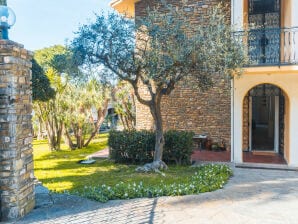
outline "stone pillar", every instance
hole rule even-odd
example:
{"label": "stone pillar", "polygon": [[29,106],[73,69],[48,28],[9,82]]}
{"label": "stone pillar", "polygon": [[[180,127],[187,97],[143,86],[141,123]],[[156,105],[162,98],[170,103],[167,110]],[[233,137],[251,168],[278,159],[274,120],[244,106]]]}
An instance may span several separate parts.
{"label": "stone pillar", "polygon": [[32,53],[24,49],[23,46],[8,40],[0,40],[0,207],[1,213],[0,221],[13,220],[23,216],[34,208],[35,202],[34,197],[33,170],[32,137],[32,128],[31,117],[32,112],[31,81],[31,65]]}

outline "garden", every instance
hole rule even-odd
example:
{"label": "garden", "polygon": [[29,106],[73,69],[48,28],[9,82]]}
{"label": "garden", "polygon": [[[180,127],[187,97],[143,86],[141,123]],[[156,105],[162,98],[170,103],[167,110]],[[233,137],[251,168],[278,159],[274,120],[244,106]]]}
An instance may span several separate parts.
{"label": "garden", "polygon": [[[241,46],[232,37],[230,26],[225,24],[224,9],[219,6],[211,10],[209,26],[198,25],[194,31],[182,23],[186,17],[184,10],[171,9],[163,14],[156,9],[148,12],[148,16],[140,20],[138,26],[132,21],[115,13],[97,15],[96,22],[82,26],[68,46],[55,46],[35,51],[32,73],[34,120],[34,134],[37,139],[33,145],[34,149],[35,177],[53,192],[74,194],[102,202],[115,199],[126,199],[146,197],[172,196],[204,193],[222,188],[227,182],[232,174],[231,169],[225,165],[212,164],[195,167],[191,166],[191,158],[193,147],[193,132],[171,130],[165,132],[162,113],[163,99],[170,96],[177,85],[190,84],[189,88],[206,90],[214,85],[215,80],[211,74],[220,74],[225,78],[231,78],[245,62]],[[136,131],[136,113],[137,101],[148,108],[153,119],[154,132],[148,131]],[[110,158],[98,159],[94,164],[84,164],[78,163],[91,154],[107,148],[109,146]],[[103,129],[103,124],[113,130],[105,134],[97,132]],[[190,30],[195,35],[187,35]],[[145,98],[143,91],[149,94]]]}
{"label": "garden", "polygon": [[225,165],[207,165],[196,167],[192,167],[188,165],[177,165],[172,163],[167,170],[163,171],[164,175],[157,173],[139,173],[135,171],[137,164],[130,165],[126,162],[122,163],[117,163],[113,160],[105,159],[99,159],[93,164],[81,164],[77,162],[93,153],[106,148],[108,143],[109,134],[99,134],[89,146],[83,149],[73,150],[68,149],[66,145],[62,144],[61,150],[52,152],[47,149],[47,142],[44,140],[38,141],[34,141],[34,154],[35,176],[46,187],[52,192],[74,194],[94,200],[102,202],[115,199],[127,199],[145,197],[172,196],[195,194],[212,191],[222,188],[226,184],[232,173],[231,169]]}

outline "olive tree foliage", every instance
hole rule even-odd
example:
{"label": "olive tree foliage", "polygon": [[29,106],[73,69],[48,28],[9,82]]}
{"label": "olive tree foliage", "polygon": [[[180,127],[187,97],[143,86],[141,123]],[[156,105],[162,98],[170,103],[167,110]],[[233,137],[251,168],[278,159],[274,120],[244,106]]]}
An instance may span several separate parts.
{"label": "olive tree foliage", "polygon": [[[224,77],[229,77],[246,62],[242,44],[232,38],[232,30],[224,15],[224,9],[221,5],[210,10],[210,18],[207,25],[197,25],[193,26],[187,21],[188,15],[182,8],[173,8],[169,5],[163,4],[158,7],[149,9],[145,18],[137,18],[135,23],[131,20],[117,14],[112,13],[108,15],[98,15],[95,22],[81,27],[76,37],[72,42],[72,47],[78,64],[90,63],[96,66],[103,65],[108,68],[122,80],[130,83],[139,102],[149,107],[154,120],[156,136],[154,160],[152,164],[153,169],[166,167],[162,160],[164,142],[162,115],[162,98],[166,95],[170,95],[178,83],[185,81],[191,86],[204,90],[212,86],[214,74],[220,74]],[[150,94],[149,99],[141,94],[144,89]]]}
{"label": "olive tree foliage", "polygon": [[116,114],[118,115],[125,130],[131,130],[135,129],[136,123],[136,119],[135,108],[136,110],[135,97],[134,92],[130,84],[124,81],[122,81],[118,83],[118,84],[114,89],[114,102],[115,100],[114,106]]}

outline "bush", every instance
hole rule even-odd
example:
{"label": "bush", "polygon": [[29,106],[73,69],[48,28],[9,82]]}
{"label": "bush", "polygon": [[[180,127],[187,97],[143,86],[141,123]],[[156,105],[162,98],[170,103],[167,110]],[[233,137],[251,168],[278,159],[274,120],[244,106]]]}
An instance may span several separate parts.
{"label": "bush", "polygon": [[122,163],[132,163],[134,164],[145,163],[153,160],[154,145],[155,139],[154,133],[147,131],[111,131],[109,137],[108,143],[110,150],[110,154],[111,158],[115,160],[115,162]]}
{"label": "bush", "polygon": [[[115,162],[120,163],[124,163],[143,164],[147,162],[151,162],[153,158],[155,142],[155,133],[148,131],[111,131],[110,134],[108,144],[109,145],[111,158],[115,160]],[[169,131],[165,133],[165,143],[163,156],[163,160],[168,163],[174,162],[179,165],[184,164],[190,163],[190,158],[192,153],[193,137],[194,133],[185,131]]]}
{"label": "bush", "polygon": [[202,193],[207,192],[214,191],[223,187],[227,182],[232,174],[232,170],[226,165],[218,165],[206,165],[194,168],[194,174],[189,178],[187,178],[180,182],[171,184],[166,184],[162,181],[156,185],[147,186],[141,182],[139,183],[127,183],[121,182],[113,186],[102,185],[97,187],[92,187],[86,186],[82,192],[74,192],[74,193],[87,198],[98,201],[103,202],[107,202],[108,200],[121,199],[127,199],[147,197],[171,196],[186,195]]}
{"label": "bush", "polygon": [[191,156],[193,149],[193,138],[194,134],[193,132],[181,131],[176,131],[172,130],[165,133],[165,144],[164,148],[163,157],[165,161],[170,162],[175,161],[177,165],[185,164],[186,165],[190,163]]}

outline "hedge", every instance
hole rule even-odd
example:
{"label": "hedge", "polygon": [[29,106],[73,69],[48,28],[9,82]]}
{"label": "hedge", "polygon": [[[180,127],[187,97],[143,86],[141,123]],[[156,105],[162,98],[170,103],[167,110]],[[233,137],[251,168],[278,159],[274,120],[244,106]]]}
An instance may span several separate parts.
{"label": "hedge", "polygon": [[[111,131],[109,137],[108,144],[110,149],[110,153],[111,159],[115,160],[116,163],[121,163],[144,164],[153,160],[155,141],[155,133],[148,131]],[[163,160],[168,163],[175,163],[179,165],[184,164],[189,164],[191,155],[192,154],[193,138],[194,133],[186,131],[179,131],[171,130],[164,133],[165,141],[163,156]]]}

